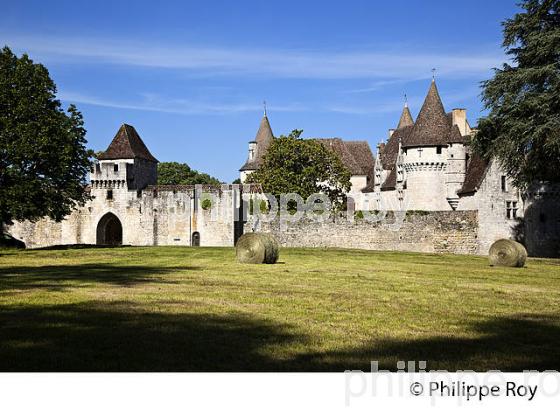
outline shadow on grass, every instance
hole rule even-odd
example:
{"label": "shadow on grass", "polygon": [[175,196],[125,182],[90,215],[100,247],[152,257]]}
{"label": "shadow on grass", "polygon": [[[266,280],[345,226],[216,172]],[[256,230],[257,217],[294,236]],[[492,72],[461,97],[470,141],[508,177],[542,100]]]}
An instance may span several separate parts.
{"label": "shadow on grass", "polygon": [[157,278],[158,275],[179,271],[194,270],[199,268],[190,266],[166,267],[152,267],[143,265],[125,266],[109,263],[86,263],[88,264],[34,266],[0,267],[0,291],[13,290],[21,290],[42,288],[48,290],[59,291],[77,284],[96,283],[103,283],[124,286],[130,286],[148,282],[169,284],[174,282],[169,280]]}
{"label": "shadow on grass", "polygon": [[316,346],[311,337],[287,326],[246,316],[226,316],[180,313],[175,314],[146,312],[129,303],[83,303],[35,308],[7,307],[0,312],[0,371],[341,371],[349,369],[369,370],[371,360],[379,360],[381,369],[395,370],[397,360],[427,360],[429,369],[450,370],[543,370],[560,368],[559,348],[560,328],[552,323],[558,319],[544,316],[526,316],[498,318],[474,324],[479,335],[472,338],[433,338],[409,340],[378,340],[363,348],[317,353],[285,353],[302,346]]}
{"label": "shadow on grass", "polygon": [[125,303],[107,304],[84,303],[50,307],[15,309],[3,309],[0,313],[0,371],[199,371],[262,370],[277,368],[279,364],[258,351],[267,346],[288,344],[295,338],[276,324],[234,316],[221,317],[213,315],[148,313],[136,310],[136,305]]}
{"label": "shadow on grass", "polygon": [[526,314],[517,316],[499,317],[489,320],[472,323],[473,337],[436,337],[408,340],[386,339],[373,341],[362,348],[318,354],[300,355],[296,360],[314,364],[319,369],[334,369],[341,370],[341,365],[347,369],[370,371],[370,361],[378,361],[380,370],[397,371],[397,361],[414,361],[418,370],[418,361],[427,361],[427,370],[445,370],[449,371],[466,370],[480,371],[499,370],[504,371],[543,370],[560,370],[560,328],[557,317],[553,316]]}

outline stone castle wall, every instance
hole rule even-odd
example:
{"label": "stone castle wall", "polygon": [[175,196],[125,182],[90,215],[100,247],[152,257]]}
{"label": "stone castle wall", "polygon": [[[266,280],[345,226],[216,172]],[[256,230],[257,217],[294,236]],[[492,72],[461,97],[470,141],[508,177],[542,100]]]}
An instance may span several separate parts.
{"label": "stone castle wall", "polygon": [[165,187],[151,188],[140,191],[121,189],[112,189],[112,199],[107,197],[108,189],[96,188],[91,191],[92,199],[69,215],[61,222],[56,222],[47,218],[34,222],[17,222],[8,228],[9,233],[26,244],[30,248],[77,244],[98,244],[97,228],[102,218],[110,213],[116,216],[122,225],[122,244],[138,246],[171,245],[192,246],[193,233],[198,231],[201,246],[233,246],[235,241],[235,227],[234,214],[238,205],[236,199],[238,192],[230,190],[211,192],[212,206],[208,211],[203,210],[201,204],[204,197],[196,196],[194,189],[176,189]]}
{"label": "stone castle wall", "polygon": [[479,233],[480,253],[487,253],[490,247],[496,240],[504,238],[518,239],[516,229],[520,222],[512,216],[508,218],[506,206],[508,202],[517,202],[518,209],[517,213],[517,217],[523,217],[523,203],[517,190],[513,186],[512,182],[508,178],[506,190],[503,191],[501,185],[501,178],[503,174],[497,162],[493,161],[488,168],[484,179],[478,190],[474,194],[461,197],[458,208],[458,210],[478,210],[480,227]]}
{"label": "stone castle wall", "polygon": [[411,212],[406,215],[399,230],[395,224],[395,216],[388,215],[388,219],[384,222],[371,222],[365,219],[356,219],[352,222],[344,219],[319,223],[304,218],[297,222],[287,223],[286,229],[281,229],[279,219],[272,222],[260,222],[256,224],[251,218],[245,226],[246,231],[250,231],[253,226],[257,226],[256,231],[272,233],[283,247],[328,247],[419,252],[442,253],[475,254],[479,253],[478,234],[479,225],[476,211],[437,211],[435,212]]}

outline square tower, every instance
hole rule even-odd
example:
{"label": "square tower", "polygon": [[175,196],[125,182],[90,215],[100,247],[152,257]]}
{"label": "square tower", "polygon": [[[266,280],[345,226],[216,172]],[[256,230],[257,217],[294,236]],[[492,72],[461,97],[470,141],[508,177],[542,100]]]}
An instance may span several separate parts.
{"label": "square tower", "polygon": [[124,123],[120,128],[106,151],[99,155],[98,162],[94,164],[90,176],[91,184],[93,189],[110,189],[139,190],[143,189],[148,185],[155,185],[157,182],[157,159],[151,154],[133,126]]}

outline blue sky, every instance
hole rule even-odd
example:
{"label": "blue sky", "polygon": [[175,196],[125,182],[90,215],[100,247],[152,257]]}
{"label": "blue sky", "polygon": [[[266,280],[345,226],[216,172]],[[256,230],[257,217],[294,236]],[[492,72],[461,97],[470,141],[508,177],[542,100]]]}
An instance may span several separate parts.
{"label": "blue sky", "polygon": [[161,161],[179,161],[229,182],[235,178],[247,155],[247,142],[253,139],[262,115],[262,101],[267,100],[269,118],[275,135],[284,134],[295,128],[303,129],[306,137],[333,137],[367,140],[373,149],[387,134],[387,129],[396,126],[406,92],[412,113],[416,116],[427,91],[434,66],[445,108],[465,107],[472,125],[481,114],[479,82],[492,76],[491,69],[506,61],[501,47],[501,22],[518,11],[515,0],[450,2],[446,1],[241,1],[138,1],[128,3],[112,1],[79,2],[78,1],[5,1],[0,16],[0,43],[6,44],[18,53],[27,52],[33,59],[46,65],[58,87],[59,97],[66,104],[75,103],[84,115],[90,148],[101,150],[105,148],[123,122],[134,125],[154,155]]}

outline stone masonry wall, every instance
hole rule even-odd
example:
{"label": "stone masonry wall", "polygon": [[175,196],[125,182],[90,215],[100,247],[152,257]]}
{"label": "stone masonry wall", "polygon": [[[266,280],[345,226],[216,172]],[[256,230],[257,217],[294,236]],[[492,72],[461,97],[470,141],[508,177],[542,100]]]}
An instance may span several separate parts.
{"label": "stone masonry wall", "polygon": [[441,253],[477,254],[479,250],[478,241],[478,217],[476,211],[435,211],[433,212],[411,212],[404,219],[399,230],[394,223],[394,219],[390,218],[384,223],[372,222],[362,219],[355,219],[352,223],[344,219],[319,223],[305,219],[292,223],[288,223],[285,230],[281,230],[278,218],[272,222],[264,222],[256,224],[250,220],[245,226],[246,231],[251,230],[251,226],[257,226],[256,231],[272,233],[283,247],[327,247],[350,248],[374,250],[388,250],[418,252]]}

